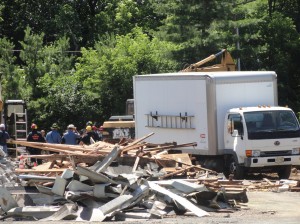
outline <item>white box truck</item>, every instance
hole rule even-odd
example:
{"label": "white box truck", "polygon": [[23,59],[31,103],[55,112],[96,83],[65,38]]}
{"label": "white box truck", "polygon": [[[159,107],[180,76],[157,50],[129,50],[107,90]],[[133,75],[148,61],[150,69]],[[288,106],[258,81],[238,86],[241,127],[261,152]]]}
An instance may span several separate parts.
{"label": "white box truck", "polygon": [[135,106],[135,124],[136,138],[140,138],[152,132],[156,133],[147,140],[154,143],[176,142],[179,144],[196,142],[197,146],[192,148],[185,148],[181,150],[194,155],[205,167],[234,174],[237,179],[243,178],[245,173],[252,172],[277,172],[280,178],[288,178],[291,170],[291,165],[300,165],[300,132],[299,123],[293,111],[286,107],[279,107],[277,100],[277,76],[275,72],[261,71],[259,72],[200,72],[142,75],[134,76],[133,82]]}

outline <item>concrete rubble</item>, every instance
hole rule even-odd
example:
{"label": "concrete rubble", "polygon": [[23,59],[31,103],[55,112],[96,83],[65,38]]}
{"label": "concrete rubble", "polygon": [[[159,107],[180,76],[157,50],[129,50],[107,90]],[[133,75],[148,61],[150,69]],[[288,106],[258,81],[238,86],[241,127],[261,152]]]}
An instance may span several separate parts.
{"label": "concrete rubble", "polygon": [[[171,145],[158,146],[148,145],[140,140],[136,141],[125,146],[111,145],[109,151],[106,146],[96,150],[91,147],[86,147],[89,156],[93,152],[100,156],[93,164],[76,161],[75,156],[83,157],[82,148],[80,156],[79,150],[72,150],[70,154],[59,154],[55,163],[51,159],[39,166],[28,169],[18,169],[17,161],[9,160],[1,164],[0,211],[1,219],[13,221],[24,220],[54,221],[65,220],[88,221],[96,221],[103,222],[107,220],[120,221],[146,219],[159,219],[176,215],[192,214],[199,217],[208,216],[210,212],[233,212],[248,202],[246,190],[269,189],[276,189],[280,192],[292,186],[297,187],[298,181],[283,181],[275,183],[267,179],[259,182],[226,179],[223,175],[192,164],[188,156],[181,154],[176,156],[166,153],[160,153],[170,149],[174,149],[181,146]],[[43,149],[51,146],[44,144]],[[68,161],[62,161],[63,157]],[[160,157],[159,154],[165,155]]]}

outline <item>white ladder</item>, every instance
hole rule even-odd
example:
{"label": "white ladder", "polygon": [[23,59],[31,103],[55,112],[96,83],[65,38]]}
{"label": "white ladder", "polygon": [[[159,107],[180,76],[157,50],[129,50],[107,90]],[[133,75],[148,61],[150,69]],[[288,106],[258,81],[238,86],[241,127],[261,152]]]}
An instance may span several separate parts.
{"label": "white ladder", "polygon": [[[15,140],[18,141],[26,141],[27,139],[28,128],[27,121],[27,110],[25,109],[24,113],[14,113],[14,122],[15,136]],[[21,152],[26,152],[26,148],[24,147],[18,147],[18,145],[16,145],[16,158],[18,155],[18,153],[24,154]]]}

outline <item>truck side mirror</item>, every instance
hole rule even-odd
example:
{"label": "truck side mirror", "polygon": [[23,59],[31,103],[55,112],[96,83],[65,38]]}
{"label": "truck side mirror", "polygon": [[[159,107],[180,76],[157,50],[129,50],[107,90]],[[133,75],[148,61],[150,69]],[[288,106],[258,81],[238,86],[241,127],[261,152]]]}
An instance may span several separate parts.
{"label": "truck side mirror", "polygon": [[232,137],[236,137],[241,136],[241,139],[243,139],[244,132],[243,127],[242,118],[241,120],[241,115],[237,114],[231,114],[228,116],[228,120],[227,127],[228,133],[230,133]]}
{"label": "truck side mirror", "polygon": [[[234,129],[232,133],[232,137],[241,137],[242,141],[243,139],[243,132],[240,131],[242,130]],[[240,132],[242,133],[239,133]]]}
{"label": "truck side mirror", "polygon": [[231,135],[233,136],[231,137],[238,137],[239,135],[238,130],[236,129],[234,130],[233,131]]}

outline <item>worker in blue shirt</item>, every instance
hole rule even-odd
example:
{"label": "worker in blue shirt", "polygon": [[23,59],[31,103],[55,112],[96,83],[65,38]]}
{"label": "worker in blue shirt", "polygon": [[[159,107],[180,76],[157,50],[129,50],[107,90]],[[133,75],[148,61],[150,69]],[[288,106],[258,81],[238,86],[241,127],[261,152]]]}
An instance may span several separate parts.
{"label": "worker in blue shirt", "polygon": [[56,144],[60,144],[62,140],[61,137],[61,136],[58,131],[58,126],[55,122],[51,127],[51,131],[46,134],[46,142],[49,143]]}
{"label": "worker in blue shirt", "polygon": [[67,132],[63,135],[62,140],[62,142],[63,144],[76,145],[78,144],[81,137],[79,133],[77,132],[76,128],[73,124],[69,124],[67,128]]}

